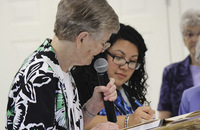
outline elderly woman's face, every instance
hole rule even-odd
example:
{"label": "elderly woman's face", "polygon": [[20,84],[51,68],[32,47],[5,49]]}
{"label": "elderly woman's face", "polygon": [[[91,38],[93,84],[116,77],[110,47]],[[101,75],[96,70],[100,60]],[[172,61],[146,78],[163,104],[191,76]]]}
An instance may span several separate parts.
{"label": "elderly woman's face", "polygon": [[196,25],[198,26],[188,26],[184,28],[184,41],[185,45],[188,49],[190,53],[190,55],[194,57],[195,53],[195,48],[198,41],[198,37],[200,36],[200,25]]}
{"label": "elderly woman's face", "polygon": [[87,65],[91,64],[92,59],[93,61],[94,56],[95,56],[101,52],[105,50],[103,50],[104,46],[104,43],[106,43],[106,41],[110,38],[111,34],[112,33],[107,33],[106,35],[105,33],[102,39],[103,40],[96,40],[90,36],[89,37],[87,41],[86,40],[87,44],[82,48],[81,53],[81,58],[80,58],[82,66],[83,65]]}
{"label": "elderly woman's face", "polygon": [[[138,58],[138,50],[137,46],[126,40],[124,40],[120,39],[122,40],[117,40],[114,45],[109,48],[108,51],[113,55],[119,57],[117,58],[122,58],[126,60],[128,62],[132,61],[137,62]],[[128,81],[134,72],[135,70],[129,68],[128,65],[129,64],[126,64],[122,66],[118,65],[113,62],[113,58],[109,55],[107,56],[108,66],[108,74],[110,78],[114,78],[115,80],[115,84],[118,88],[123,84]]]}

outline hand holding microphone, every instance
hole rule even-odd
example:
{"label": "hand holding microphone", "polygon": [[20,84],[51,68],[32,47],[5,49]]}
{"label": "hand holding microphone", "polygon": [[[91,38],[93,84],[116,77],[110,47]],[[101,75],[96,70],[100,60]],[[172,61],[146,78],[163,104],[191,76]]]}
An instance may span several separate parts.
{"label": "hand holding microphone", "polygon": [[[99,86],[100,85],[106,86],[109,82],[108,73],[107,75],[108,64],[106,60],[102,58],[100,58],[96,60],[94,64],[94,67],[97,72],[99,82]],[[107,116],[107,120],[113,122],[117,122],[116,114],[115,111],[114,106],[114,102],[112,101],[104,101],[104,104]],[[104,95],[102,92],[102,97],[104,97]]]}

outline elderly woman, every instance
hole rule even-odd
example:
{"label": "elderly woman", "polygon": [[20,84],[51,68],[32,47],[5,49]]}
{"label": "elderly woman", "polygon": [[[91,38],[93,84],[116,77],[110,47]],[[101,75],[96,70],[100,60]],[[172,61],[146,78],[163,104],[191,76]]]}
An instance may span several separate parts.
{"label": "elderly woman", "polygon": [[182,18],[180,24],[181,29],[184,43],[187,48],[188,49],[190,54],[183,61],[172,64],[168,66],[164,69],[163,78],[160,94],[160,98],[158,106],[159,116],[161,118],[166,118],[179,115],[178,114],[178,112],[181,99],[184,90],[185,90],[191,87],[200,85],[200,64],[196,59],[195,61],[196,46],[200,32],[200,10],[196,10],[190,9],[185,12],[182,16]]}
{"label": "elderly woman", "polygon": [[[111,79],[107,86],[100,86],[95,88],[93,95],[88,101],[82,109],[79,103],[79,97],[77,93],[77,89],[74,83],[69,70],[73,65],[88,65],[92,62],[93,57],[104,50],[105,42],[108,40],[112,33],[116,33],[119,28],[119,24],[118,17],[114,11],[109,5],[106,0],[83,0],[79,1],[75,0],[61,0],[58,6],[54,30],[55,36],[51,39],[46,39],[40,47],[26,59],[22,66],[17,73],[13,81],[9,95],[7,111],[7,120],[6,129],[12,130],[19,129],[60,129],[58,130],[67,129],[73,129],[71,130],[83,129],[91,120],[90,114],[96,115],[104,106],[101,93],[104,93],[104,100],[114,101],[117,95],[116,91],[116,87],[114,84],[114,79]],[[106,129],[110,128],[114,129],[118,129],[117,125],[110,122],[95,125],[94,129]]]}
{"label": "elderly woman", "polygon": [[[200,95],[200,85],[198,85],[193,87],[192,87],[184,91],[182,96],[180,105],[179,110],[179,115],[185,114],[190,112],[199,111],[200,109],[200,101],[199,103]],[[198,42],[196,46],[195,59],[197,63],[200,63],[200,36]],[[200,78],[200,73],[198,73],[199,75]]]}

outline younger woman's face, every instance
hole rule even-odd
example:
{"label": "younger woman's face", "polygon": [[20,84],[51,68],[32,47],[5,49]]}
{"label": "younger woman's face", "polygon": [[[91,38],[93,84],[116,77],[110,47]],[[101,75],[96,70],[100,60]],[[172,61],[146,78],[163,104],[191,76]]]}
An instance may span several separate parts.
{"label": "younger woman's face", "polygon": [[[128,62],[133,61],[137,62],[138,58],[138,50],[137,46],[130,42],[126,40],[120,39],[115,42],[113,46],[111,46],[108,50],[112,55],[120,57],[124,59]],[[113,58],[109,55],[107,55],[108,67],[108,74],[110,78],[114,78],[115,80],[115,84],[117,87],[117,88],[121,87],[121,85],[128,81],[134,72],[135,70],[129,68],[128,65],[129,64],[126,64],[122,66],[118,65],[113,62]]]}

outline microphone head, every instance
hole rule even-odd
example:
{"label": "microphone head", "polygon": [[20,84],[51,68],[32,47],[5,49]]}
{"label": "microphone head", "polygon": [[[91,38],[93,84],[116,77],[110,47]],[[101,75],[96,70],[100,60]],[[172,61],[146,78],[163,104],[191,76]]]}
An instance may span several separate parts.
{"label": "microphone head", "polygon": [[98,58],[94,63],[94,67],[97,72],[99,73],[103,73],[107,71],[108,69],[108,65],[107,61],[103,58]]}

